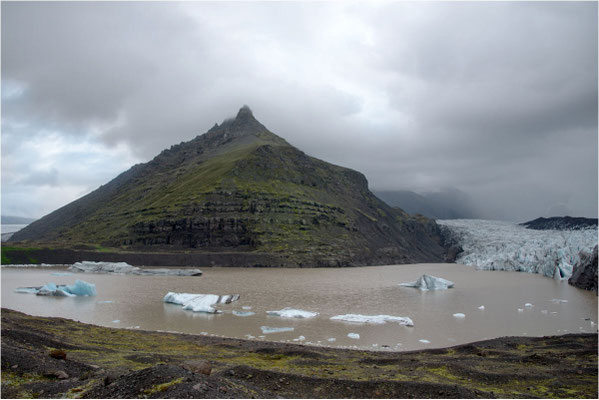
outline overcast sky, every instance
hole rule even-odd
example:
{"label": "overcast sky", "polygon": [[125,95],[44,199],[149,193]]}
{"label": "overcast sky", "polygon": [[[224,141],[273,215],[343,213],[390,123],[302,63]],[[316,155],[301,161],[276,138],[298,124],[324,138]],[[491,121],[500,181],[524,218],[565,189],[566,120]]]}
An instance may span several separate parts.
{"label": "overcast sky", "polygon": [[247,104],[265,126],[311,156],[364,172],[373,190],[407,189],[422,193],[455,187],[472,197],[486,217],[516,220],[563,214],[597,217],[597,163],[597,2],[474,3],[338,2],[121,3],[117,2],[2,3],[2,215],[40,217],[97,188],[136,163],[148,161],[166,147],[194,138]]}

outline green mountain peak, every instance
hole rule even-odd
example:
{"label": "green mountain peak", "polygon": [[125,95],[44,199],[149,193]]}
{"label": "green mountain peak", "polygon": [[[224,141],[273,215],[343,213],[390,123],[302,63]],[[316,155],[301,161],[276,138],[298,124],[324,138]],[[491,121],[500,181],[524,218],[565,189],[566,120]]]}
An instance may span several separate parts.
{"label": "green mountain peak", "polygon": [[[366,178],[359,172],[327,163],[307,155],[270,131],[255,119],[249,107],[244,105],[234,118],[216,125],[204,134],[165,150],[148,163],[136,165],[100,188],[33,223],[13,236],[11,240],[50,243],[71,246],[81,243],[115,248],[124,251],[236,253],[265,255],[264,265],[279,266],[335,266],[437,261],[442,260],[443,250],[437,243],[437,228],[434,221],[412,217],[383,203],[369,191]],[[238,257],[236,264],[251,265]]]}

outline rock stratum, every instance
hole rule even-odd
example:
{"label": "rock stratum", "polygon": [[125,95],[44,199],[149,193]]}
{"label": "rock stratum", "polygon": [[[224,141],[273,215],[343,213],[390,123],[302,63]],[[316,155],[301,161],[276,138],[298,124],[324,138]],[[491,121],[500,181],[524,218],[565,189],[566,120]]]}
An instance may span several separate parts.
{"label": "rock stratum", "polygon": [[388,206],[369,191],[364,174],[310,157],[270,131],[257,121],[248,107],[244,106],[237,115],[188,142],[184,142],[165,150],[148,163],[136,165],[100,188],[36,221],[14,235],[9,241],[44,244],[60,248],[104,247],[113,252],[134,252],[220,254],[236,253],[235,266],[349,266],[442,261],[444,254],[436,223],[424,217],[416,217]]}

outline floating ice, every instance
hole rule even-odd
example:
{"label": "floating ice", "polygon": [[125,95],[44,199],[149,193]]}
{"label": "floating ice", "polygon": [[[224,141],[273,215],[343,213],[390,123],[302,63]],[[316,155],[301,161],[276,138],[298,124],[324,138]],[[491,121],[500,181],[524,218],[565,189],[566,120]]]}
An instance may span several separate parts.
{"label": "floating ice", "polygon": [[327,341],[330,342],[335,342],[336,340],[336,338],[328,338]]}
{"label": "floating ice", "polygon": [[293,331],[295,329],[292,327],[275,327],[261,326],[262,333],[264,334],[277,333]]}
{"label": "floating ice", "polygon": [[267,314],[270,315],[278,316],[286,318],[311,318],[317,316],[319,313],[290,308],[291,307],[287,307],[283,309],[276,311],[266,311]]}
{"label": "floating ice", "polygon": [[2,264],[1,267],[4,268],[42,268],[51,267],[64,266],[64,264],[52,264],[42,263],[40,264]]}
{"label": "floating ice", "polygon": [[357,333],[349,333],[346,335],[350,338],[355,339],[360,339],[360,335]]}
{"label": "floating ice", "polygon": [[164,302],[182,305],[184,310],[191,310],[195,312],[216,313],[219,311],[211,307],[216,304],[228,304],[239,299],[240,295],[223,295],[223,296],[211,294],[198,294],[180,293],[168,292],[163,299]]}
{"label": "floating ice", "polygon": [[485,306],[483,305],[482,305],[477,308],[480,310],[485,310]]}
{"label": "floating ice", "polygon": [[97,304],[106,304],[113,303],[113,301],[109,300],[104,300],[102,301],[97,301]]}
{"label": "floating ice", "polygon": [[550,301],[556,304],[565,303],[569,302],[568,301],[568,300],[559,299],[553,298],[555,299],[551,299]]}
{"label": "floating ice", "polygon": [[399,286],[408,287],[415,287],[421,290],[445,290],[454,286],[454,283],[448,280],[441,278],[436,277],[429,275],[424,274],[418,278],[418,280],[412,282],[400,283]]}
{"label": "floating ice", "polygon": [[424,339],[420,339],[419,342],[426,344],[431,343],[429,340]]}
{"label": "floating ice", "polygon": [[28,293],[45,296],[69,297],[78,296],[96,296],[96,290],[95,285],[81,280],[76,280],[75,284],[71,285],[57,285],[51,282],[42,286],[34,287],[21,287],[16,289],[15,292],[22,293]]}
{"label": "floating ice", "polygon": [[455,313],[454,312],[453,317],[458,318],[465,318],[465,314],[461,313]]}
{"label": "floating ice", "polygon": [[118,323],[121,321],[117,319],[118,320],[113,320],[112,323]]}
{"label": "floating ice", "polygon": [[465,250],[456,258],[456,263],[476,266],[477,269],[488,270],[505,270],[537,273],[562,280],[568,278],[572,273],[572,266],[579,262],[581,250],[590,253],[597,242],[597,228],[567,231],[551,230],[532,230],[511,222],[478,220],[437,220],[438,224],[447,228],[446,233]]}
{"label": "floating ice", "polygon": [[247,311],[239,311],[233,310],[232,313],[233,315],[243,317],[255,315],[255,312]]}
{"label": "floating ice", "polygon": [[533,304],[529,303],[526,303],[525,306],[525,308],[530,308],[534,307]]}
{"label": "floating ice", "polygon": [[350,314],[346,314],[344,315],[337,315],[330,318],[332,320],[337,320],[356,323],[362,323],[383,324],[387,322],[396,322],[402,325],[409,326],[413,326],[413,321],[409,317],[405,317],[385,315],[374,315],[370,316],[366,315]]}
{"label": "floating ice", "polygon": [[54,272],[49,275],[56,276],[69,276],[73,275],[73,273],[67,272]]}
{"label": "floating ice", "polygon": [[541,313],[547,315],[548,314],[548,310],[541,310]]}
{"label": "floating ice", "polygon": [[519,308],[516,310],[520,313],[524,312],[524,309]]}
{"label": "floating ice", "polygon": [[304,341],[306,338],[302,335],[301,335],[297,338],[293,339],[293,341]]}
{"label": "floating ice", "polygon": [[242,306],[242,309],[245,310],[250,310],[253,308],[250,306]]}
{"label": "floating ice", "polygon": [[173,276],[198,276],[202,275],[202,271],[198,269],[174,269],[166,268],[142,269],[130,265],[124,262],[102,262],[82,261],[71,265],[68,269],[75,272],[92,273],[106,273],[119,274],[142,275]]}

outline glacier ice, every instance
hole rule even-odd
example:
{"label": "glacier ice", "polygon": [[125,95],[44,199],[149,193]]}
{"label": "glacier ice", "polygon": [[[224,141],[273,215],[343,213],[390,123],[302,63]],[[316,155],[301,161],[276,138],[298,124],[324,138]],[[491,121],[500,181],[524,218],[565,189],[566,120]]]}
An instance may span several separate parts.
{"label": "glacier ice", "polygon": [[313,312],[290,308],[291,307],[287,307],[283,309],[276,311],[266,311],[267,314],[281,317],[286,318],[311,318],[316,316],[320,313],[316,312]]}
{"label": "glacier ice", "polygon": [[456,258],[456,263],[475,266],[479,270],[504,270],[537,273],[560,280],[566,279],[571,276],[573,267],[579,259],[581,251],[590,252],[597,243],[597,228],[567,231],[551,230],[531,230],[512,222],[481,220],[437,220],[438,224],[448,228],[451,239],[456,241],[465,250]]}
{"label": "glacier ice", "polygon": [[413,326],[413,321],[408,317],[395,316],[385,315],[372,315],[346,314],[344,315],[337,315],[330,318],[332,320],[336,320],[348,322],[358,323],[362,323],[383,324],[387,322],[396,322],[402,325],[409,326]]}
{"label": "glacier ice", "polygon": [[143,275],[168,276],[198,276],[202,275],[202,271],[198,269],[175,269],[165,268],[143,269],[128,264],[124,262],[104,262],[83,261],[72,264],[68,269],[75,272],[92,273],[105,273],[120,274]]}
{"label": "glacier ice", "polygon": [[465,314],[461,313],[455,313],[454,312],[453,317],[458,318],[465,318]]}
{"label": "glacier ice", "polygon": [[255,312],[247,311],[241,311],[233,310],[232,313],[233,315],[243,317],[255,315]]}
{"label": "glacier ice", "polygon": [[277,333],[293,331],[295,329],[292,327],[277,327],[261,326],[262,333],[264,334]]}
{"label": "glacier ice", "polygon": [[32,287],[21,287],[16,289],[15,292],[22,293],[30,293],[43,296],[71,297],[76,296],[96,296],[96,289],[95,285],[81,280],[77,280],[73,285],[57,285],[51,282],[42,286]]}
{"label": "glacier ice", "polygon": [[357,333],[349,333],[346,335],[350,338],[355,339],[360,339],[360,335]]}
{"label": "glacier ice", "polygon": [[191,310],[195,312],[216,313],[219,311],[211,307],[216,304],[228,304],[239,299],[240,295],[227,295],[203,294],[177,293],[173,292],[168,292],[163,299],[163,302],[182,305],[184,310]]}
{"label": "glacier ice", "polygon": [[445,279],[432,276],[431,275],[423,274],[415,281],[403,283],[400,283],[399,286],[408,287],[413,287],[417,288],[421,290],[445,290],[454,286],[454,283],[450,281]]}

